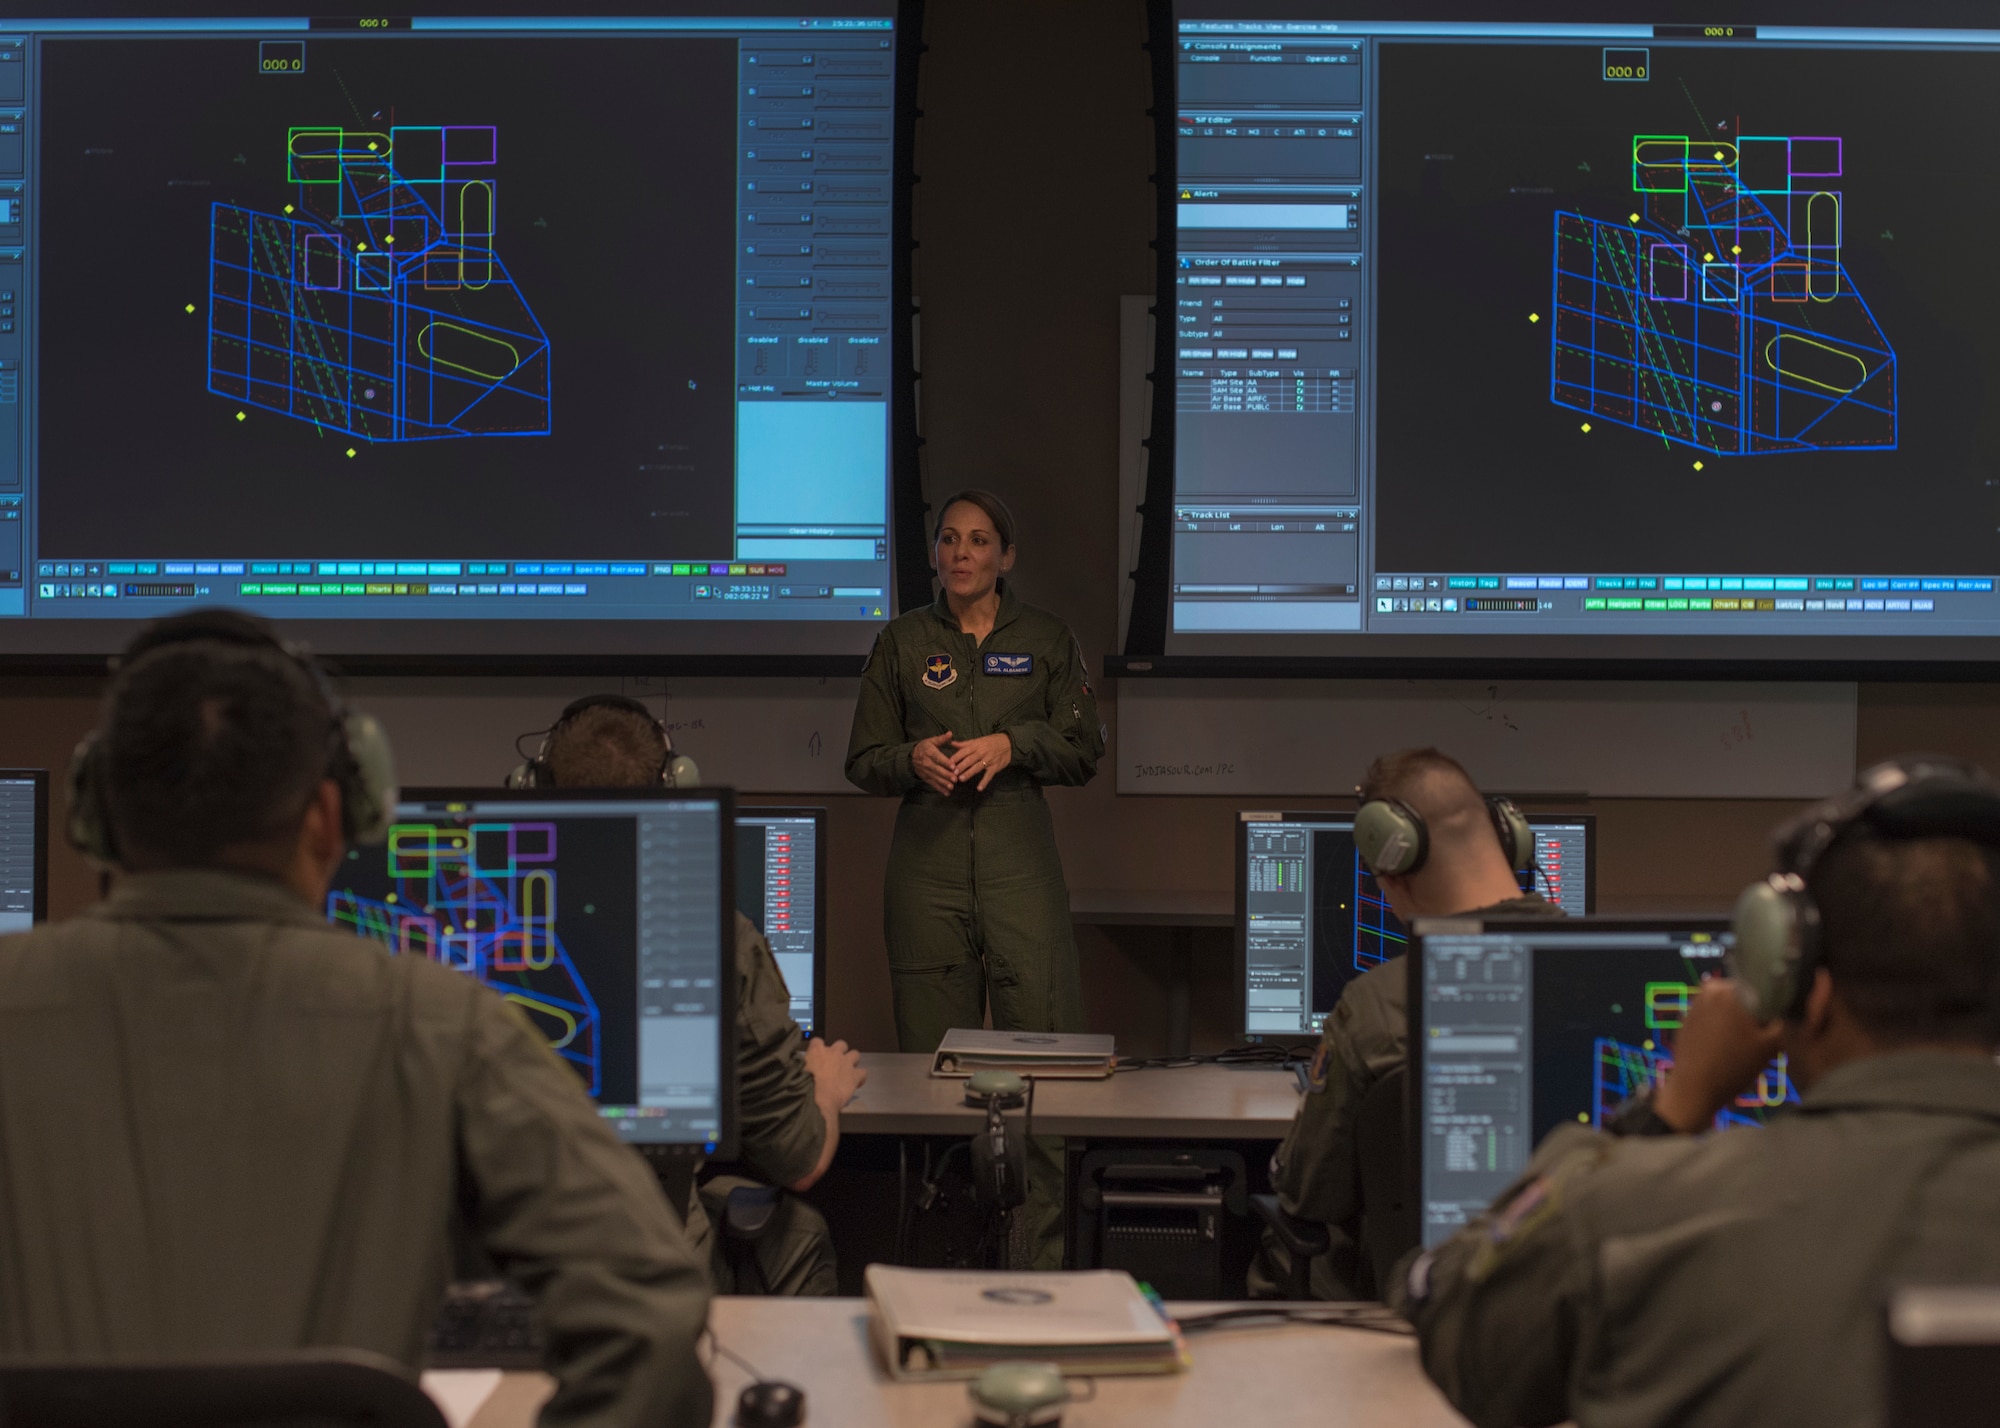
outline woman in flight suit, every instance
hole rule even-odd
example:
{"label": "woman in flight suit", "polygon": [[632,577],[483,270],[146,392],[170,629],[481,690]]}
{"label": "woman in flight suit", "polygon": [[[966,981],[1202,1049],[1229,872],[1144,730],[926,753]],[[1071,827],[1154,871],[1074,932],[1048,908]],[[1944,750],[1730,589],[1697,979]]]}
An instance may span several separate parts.
{"label": "woman in flight suit", "polygon": [[1010,1030],[1082,1031],[1080,978],[1065,883],[1042,785],[1082,785],[1093,776],[1105,742],[1075,637],[1057,617],[1021,603],[1002,579],[1015,563],[1014,524],[1004,504],[990,493],[971,489],[941,506],[930,560],[942,589],[933,605],[906,613],[883,628],[865,669],[847,754],[846,776],[866,792],[902,796],[889,858],[885,890],[885,930],[899,1043],[903,1051],[933,1051],[948,1028],[980,1028],[990,996],[993,1027]]}

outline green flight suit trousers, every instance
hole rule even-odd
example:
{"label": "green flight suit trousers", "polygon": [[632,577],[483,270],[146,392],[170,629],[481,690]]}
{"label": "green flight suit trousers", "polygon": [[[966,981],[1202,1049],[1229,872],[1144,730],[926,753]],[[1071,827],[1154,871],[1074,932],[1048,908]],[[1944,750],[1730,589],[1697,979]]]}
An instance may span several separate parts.
{"label": "green flight suit trousers", "polygon": [[[1000,1029],[1074,1032],[1084,1030],[1081,988],[1068,896],[1047,805],[1038,786],[1028,785],[905,802],[898,814],[885,888],[885,929],[899,1045],[903,1051],[931,1052],[951,1028],[981,1028],[990,996],[993,1026]],[[1019,1240],[1029,1247],[1030,1268],[1059,1269],[1062,1263],[1064,1192],[1063,1140],[1036,1135],[1028,1146],[1028,1199],[1018,1211]]]}
{"label": "green flight suit trousers", "polygon": [[1084,1028],[1080,979],[1067,893],[1049,812],[1039,787],[1030,785],[905,802],[898,813],[885,888],[885,930],[899,1046],[906,1052],[932,1052],[949,1028],[981,1028],[990,996],[994,1027],[1011,1030],[1080,1032]]}

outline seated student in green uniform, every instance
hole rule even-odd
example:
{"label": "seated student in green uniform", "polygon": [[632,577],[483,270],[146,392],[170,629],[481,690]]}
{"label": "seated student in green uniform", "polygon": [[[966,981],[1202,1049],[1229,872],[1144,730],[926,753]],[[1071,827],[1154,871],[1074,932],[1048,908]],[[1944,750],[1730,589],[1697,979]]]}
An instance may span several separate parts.
{"label": "seated student in green uniform", "polygon": [[474,981],[422,957],[392,957],[324,922],[326,892],[350,841],[382,838],[396,797],[384,737],[371,720],[340,710],[302,654],[282,646],[261,622],[220,610],[165,620],[141,632],[118,665],[98,730],[80,752],[71,798],[71,839],[120,873],[110,898],[70,921],[0,940],[0,1354],[20,1358],[234,1358],[314,1347],[362,1348],[417,1367],[449,1274],[454,1225],[537,1298],[556,1390],[542,1421],[587,1425],[708,1422],[712,1389],[695,1353],[710,1293],[705,1270],[642,1163],[608,1129],[576,1081],[519,1013]]}
{"label": "seated student in green uniform", "polygon": [[[826,1220],[813,1206],[791,1195],[780,1198],[776,1222],[753,1246],[760,1285],[738,1284],[714,1225],[722,1219],[730,1189],[760,1182],[803,1194],[826,1173],[838,1144],[840,1112],[867,1079],[845,1042],[808,1041],[790,1014],[790,994],[765,937],[739,911],[735,920],[735,963],[737,975],[737,1095],[741,1164],[758,1179],[719,1173],[695,1188],[685,1209],[689,1236],[707,1257],[717,1291],[830,1296],[836,1292],[834,1253]],[[531,769],[537,785],[565,788],[652,787],[666,780],[673,756],[664,731],[643,704],[614,696],[601,696],[552,726]]]}
{"label": "seated student in green uniform", "polygon": [[[1385,755],[1371,764],[1358,791],[1355,846],[1403,924],[1423,916],[1562,916],[1561,909],[1537,895],[1521,893],[1514,868],[1531,858],[1533,833],[1511,801],[1485,798],[1461,765],[1435,748],[1416,748]],[[1359,976],[1345,988],[1325,1023],[1296,1120],[1273,1160],[1273,1186],[1286,1213],[1329,1226],[1333,1249],[1313,1261],[1311,1291],[1316,1299],[1376,1298],[1380,1288],[1356,1249],[1356,1232],[1365,1209],[1354,1127],[1365,1094],[1407,1060],[1407,960],[1399,955]],[[1275,1298],[1286,1281],[1290,1258],[1268,1230],[1250,1278],[1252,1294]]]}
{"label": "seated student in green uniform", "polygon": [[[1664,1083],[1626,1103],[1602,1132],[1571,1124],[1550,1133],[1519,1180],[1485,1214],[1398,1274],[1392,1303],[1416,1324],[1426,1371],[1476,1425],[1773,1424],[1858,1428],[1883,1422],[1886,1294],[1891,1285],[2000,1280],[2000,866],[2000,788],[1956,761],[1926,760],[1871,769],[1855,793],[1813,810],[1779,834],[1780,872],[1739,901],[1732,979],[1714,978],[1693,998]],[[1764,1126],[1705,1132],[1779,1051],[1804,1100]]]}

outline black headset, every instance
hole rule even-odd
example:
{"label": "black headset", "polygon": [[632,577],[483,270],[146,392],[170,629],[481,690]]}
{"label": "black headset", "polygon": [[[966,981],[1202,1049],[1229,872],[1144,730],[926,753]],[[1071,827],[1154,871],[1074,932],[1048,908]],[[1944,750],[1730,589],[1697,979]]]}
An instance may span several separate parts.
{"label": "black headset", "polygon": [[541,733],[541,742],[535,755],[518,765],[506,778],[504,786],[516,789],[557,787],[548,759],[552,744],[577,717],[592,709],[605,708],[631,713],[645,720],[657,733],[662,743],[662,760],[656,779],[662,787],[697,786],[700,777],[698,767],[692,759],[677,752],[665,723],[640,701],[621,694],[601,693],[582,697],[566,706],[552,725]]}
{"label": "black headset", "polygon": [[[1430,849],[1430,837],[1425,820],[1417,810],[1399,798],[1365,800],[1356,811],[1353,833],[1356,847],[1365,866],[1374,874],[1409,875],[1419,871],[1426,863]],[[1536,843],[1533,829],[1527,818],[1509,798],[1489,795],[1483,800],[1504,856],[1513,871],[1522,873],[1535,867]]]}
{"label": "black headset", "polygon": [[1742,892],[1733,914],[1734,944],[1727,960],[1748,1009],[1761,1021],[1799,1017],[1823,954],[1820,913],[1808,885],[1817,864],[1833,848],[1857,836],[1888,839],[1957,838],[2000,850],[2000,788],[1977,766],[1952,756],[1918,755],[1879,764],[1862,773],[1855,788],[1821,804],[1781,827],[1774,836],[1779,870]]}
{"label": "black headset", "polygon": [[[329,722],[326,776],[335,780],[342,794],[342,834],[349,842],[380,843],[387,835],[398,797],[397,779],[387,734],[371,715],[345,707],[305,645],[284,641],[263,621],[235,610],[203,610],[157,622],[141,631],[110,666],[114,673],[163,648],[200,641],[275,651],[296,663],[311,679],[326,706]],[[73,753],[68,776],[69,812],[66,829],[70,843],[98,864],[116,865],[120,860],[108,807],[102,729],[87,734]]]}

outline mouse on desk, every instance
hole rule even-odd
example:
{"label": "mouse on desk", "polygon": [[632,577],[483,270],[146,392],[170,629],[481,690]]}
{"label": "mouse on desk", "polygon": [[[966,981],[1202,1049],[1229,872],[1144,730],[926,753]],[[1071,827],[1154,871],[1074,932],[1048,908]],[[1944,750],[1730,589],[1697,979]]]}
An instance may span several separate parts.
{"label": "mouse on desk", "polygon": [[739,1397],[735,1421],[739,1428],[798,1428],[805,1420],[806,1395],[802,1389],[784,1381],[758,1381],[744,1388]]}

